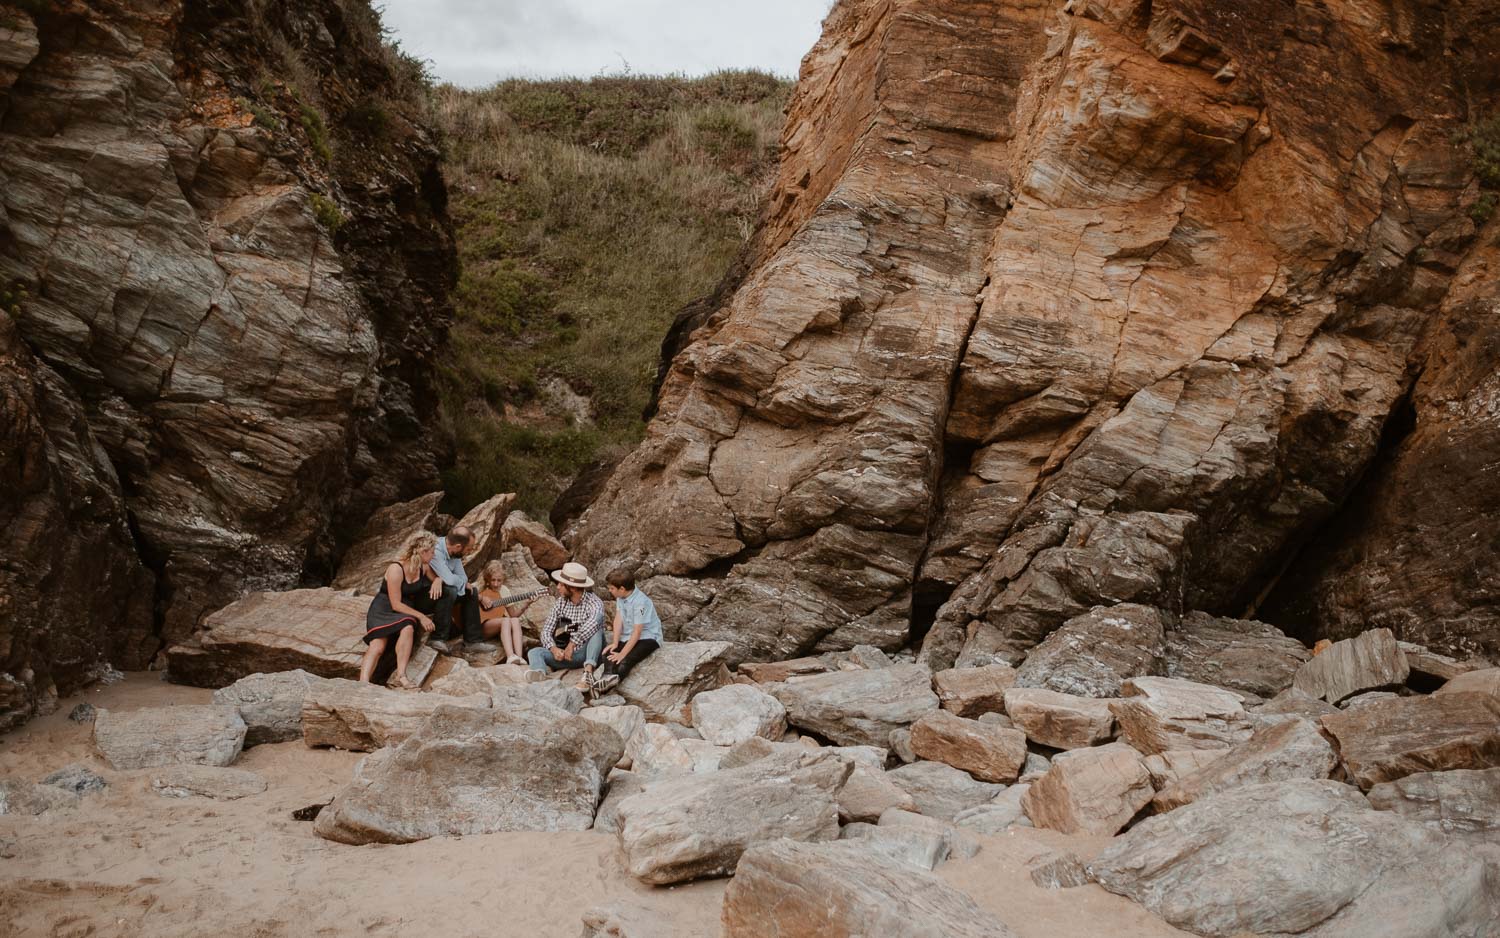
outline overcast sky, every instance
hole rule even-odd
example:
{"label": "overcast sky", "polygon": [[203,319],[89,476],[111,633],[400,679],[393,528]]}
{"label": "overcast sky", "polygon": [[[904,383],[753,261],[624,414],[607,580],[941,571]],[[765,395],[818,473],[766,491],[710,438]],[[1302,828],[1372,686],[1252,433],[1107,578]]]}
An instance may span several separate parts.
{"label": "overcast sky", "polygon": [[406,50],[429,60],[438,79],[466,86],[483,86],[505,77],[591,76],[629,71],[635,74],[683,73],[694,76],[724,68],[756,68],[789,77],[796,75],[801,59],[815,41],[832,0],[383,0],[385,22]]}

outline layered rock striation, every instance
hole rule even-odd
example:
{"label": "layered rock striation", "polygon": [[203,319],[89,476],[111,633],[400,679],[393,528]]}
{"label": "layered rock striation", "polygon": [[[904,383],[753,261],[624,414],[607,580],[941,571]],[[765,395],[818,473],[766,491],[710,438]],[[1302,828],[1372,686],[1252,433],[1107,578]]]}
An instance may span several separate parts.
{"label": "layered rock striation", "polygon": [[[596,569],[623,560],[641,565],[648,592],[682,612],[682,638],[732,641],[737,660],[785,658],[868,643],[890,649],[918,638],[930,665],[1012,663],[1070,618],[1120,603],[1242,617],[1277,587],[1274,623],[1311,638],[1377,616],[1401,636],[1445,649],[1495,650],[1491,595],[1479,585],[1494,559],[1493,538],[1440,526],[1445,513],[1478,520],[1496,492],[1484,338],[1492,306],[1476,220],[1480,186],[1464,131],[1494,112],[1500,31],[1478,2],[1434,6],[1110,0],[973,4],[949,0],[843,0],[804,64],[784,133],[780,177],[735,289],[685,323],[644,442],[618,466],[565,539]],[[1449,497],[1424,484],[1446,506],[1427,524],[1420,501],[1378,495],[1426,473],[1462,444],[1468,491]],[[1349,538],[1331,546],[1314,539],[1355,495],[1383,506]],[[1457,562],[1477,574],[1449,584],[1439,574]]]}
{"label": "layered rock striation", "polygon": [[0,726],[26,717],[45,695],[77,686],[76,674],[106,658],[123,667],[144,667],[163,642],[185,638],[204,615],[249,588],[286,588],[326,572],[374,507],[435,488],[443,437],[435,432],[429,375],[449,319],[446,297],[456,266],[436,146],[417,120],[411,64],[385,47],[367,4],[340,0],[288,5],[225,0],[159,3],[74,1],[0,7],[0,336],[6,361],[4,471],[9,485],[0,503],[11,563],[0,570]]}

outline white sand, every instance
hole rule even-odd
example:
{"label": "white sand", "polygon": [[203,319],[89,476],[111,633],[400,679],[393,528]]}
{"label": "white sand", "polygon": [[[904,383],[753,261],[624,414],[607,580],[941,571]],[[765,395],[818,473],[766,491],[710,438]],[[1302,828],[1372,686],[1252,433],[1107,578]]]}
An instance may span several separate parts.
{"label": "white sand", "polygon": [[[65,716],[81,700],[116,709],[208,702],[209,691],[164,684],[156,674],[132,674],[124,682],[64,701],[60,710],[0,738],[0,777],[34,781],[71,762],[84,762],[111,782],[106,792],[85,796],[79,809],[34,817],[0,816],[0,856],[0,936],[197,936],[231,934],[245,938],[284,936],[390,935],[577,937],[585,908],[625,898],[661,912],[675,926],[669,938],[717,936],[723,879],[667,888],[644,887],[624,873],[613,836],[585,833],[512,833],[437,839],[411,845],[350,847],[324,841],[290,815],[295,808],[326,800],[346,782],[360,754],[308,749],[297,742],[251,748],[235,765],[264,775],[268,791],[236,801],[163,798],[148,788],[152,770],[114,771],[92,752],[90,725],[73,724]],[[976,858],[944,864],[938,873],[1025,938],[1104,935],[1139,938],[1180,934],[1130,902],[1091,886],[1059,891],[1036,888],[1027,870],[1035,858],[1066,850],[1088,856],[1101,842],[1015,828],[991,839]]]}

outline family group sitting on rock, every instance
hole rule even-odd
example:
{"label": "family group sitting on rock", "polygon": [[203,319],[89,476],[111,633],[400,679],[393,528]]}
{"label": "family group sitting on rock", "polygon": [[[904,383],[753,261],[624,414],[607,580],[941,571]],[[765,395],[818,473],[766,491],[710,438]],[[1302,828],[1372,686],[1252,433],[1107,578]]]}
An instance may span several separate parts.
{"label": "family group sitting on rock", "polygon": [[[409,539],[399,559],[389,562],[367,613],[364,653],[359,680],[367,683],[393,640],[396,668],[386,685],[399,689],[418,689],[405,673],[420,628],[430,647],[447,654],[461,641],[467,652],[495,652],[491,639],[498,637],[508,664],[528,664],[527,681],[544,680],[549,670],[584,669],[577,689],[590,694],[606,694],[639,662],[658,648],[662,640],[662,624],[651,599],[636,586],[633,570],[618,567],[606,577],[608,589],[617,604],[607,648],[604,603],[591,589],[596,584],[582,564],[569,562],[550,574],[556,587],[508,596],[502,595],[504,571],[500,560],[485,565],[478,589],[470,583],[461,559],[474,541],[471,530],[459,525],[441,539],[425,531]],[[541,645],[526,652],[520,617],[537,597],[551,592],[556,601],[541,629]],[[462,622],[462,637],[455,636],[454,612]]]}

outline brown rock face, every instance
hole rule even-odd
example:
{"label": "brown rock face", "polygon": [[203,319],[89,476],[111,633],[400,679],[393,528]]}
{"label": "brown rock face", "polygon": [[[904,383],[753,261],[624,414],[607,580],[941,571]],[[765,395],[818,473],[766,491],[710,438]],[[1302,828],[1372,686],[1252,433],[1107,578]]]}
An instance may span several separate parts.
{"label": "brown rock face", "polygon": [[[788,657],[866,643],[891,648],[926,630],[925,655],[935,668],[1018,658],[1069,618],[1119,602],[1242,615],[1347,496],[1380,451],[1382,432],[1414,384],[1409,359],[1437,353],[1422,341],[1476,235],[1466,212],[1477,196],[1470,153],[1452,133],[1483,114],[1500,37],[1478,1],[1395,9],[1335,0],[1311,9],[1265,0],[1229,5],[1201,0],[1057,4],[844,0],[832,9],[789,109],[780,177],[738,288],[697,319],[665,372],[654,422],[565,539],[593,567],[629,559],[672,589],[687,637],[731,640],[740,659]],[[1419,545],[1436,570],[1451,554],[1496,553],[1492,535],[1463,541],[1455,532]],[[1496,497],[1489,459],[1473,455],[1473,500]],[[1476,585],[1445,592],[1455,613],[1485,601]],[[1451,304],[1455,335],[1481,316],[1478,305]],[[1434,647],[1448,646],[1466,626],[1450,615]],[[1448,438],[1435,429],[1425,467],[1438,465]],[[1484,352],[1463,379],[1477,387]],[[1400,631],[1423,632],[1409,615]]]}
{"label": "brown rock face", "polygon": [[[188,4],[125,1],[35,5],[35,18],[10,6],[0,61],[0,295],[16,330],[4,339],[7,426],[6,473],[14,452],[41,456],[0,500],[6,542],[38,564],[16,588],[0,629],[0,671],[20,678],[19,710],[40,691],[105,654],[124,667],[143,667],[162,642],[185,639],[204,614],[247,588],[285,588],[329,571],[338,552],[375,507],[434,488],[442,437],[430,430],[432,359],[444,336],[446,294],[456,269],[435,145],[395,107],[405,80],[381,54],[368,9],[330,0],[269,6],[226,0]],[[358,138],[348,116],[370,101],[386,101],[387,131],[378,139]],[[26,384],[43,386],[42,407],[20,421]],[[69,531],[38,543],[38,526]],[[156,629],[142,617],[154,602],[161,618]],[[293,69],[278,50],[289,47],[300,57]],[[52,583],[34,577],[44,558]]]}

